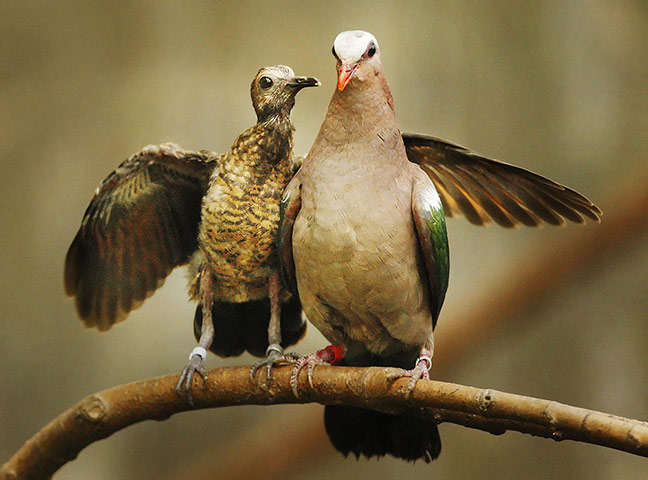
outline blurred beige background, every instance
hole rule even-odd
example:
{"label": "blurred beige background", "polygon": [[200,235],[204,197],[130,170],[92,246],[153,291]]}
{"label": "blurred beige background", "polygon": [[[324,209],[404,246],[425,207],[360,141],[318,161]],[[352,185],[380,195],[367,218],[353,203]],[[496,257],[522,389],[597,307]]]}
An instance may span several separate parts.
{"label": "blurred beige background", "polygon": [[[530,2],[463,0],[430,2],[228,2],[0,1],[0,182],[2,195],[0,249],[0,463],[48,421],[87,394],[125,382],[179,371],[194,343],[191,324],[194,306],[186,300],[184,272],[175,271],[161,290],[123,323],[104,335],[83,328],[62,289],[63,259],[96,185],[124,159],[147,144],[173,141],[188,149],[226,150],[237,134],[255,122],[247,87],[260,66],[284,62],[298,74],[319,76],[324,86],[300,93],[294,113],[297,153],[306,153],[322,119],[335,82],[331,43],[339,30],[367,29],[377,36],[403,130],[436,135],[549,176],[587,195],[604,210],[603,224],[508,231],[498,227],[476,228],[461,219],[449,220],[452,260],[450,288],[437,333],[436,378],[546,398],[635,418],[648,419],[648,248],[646,223],[634,222],[610,247],[592,255],[563,281],[550,285],[539,298],[505,317],[506,304],[487,309],[488,324],[469,323],[469,313],[505,289],[514,295],[525,279],[526,266],[548,261],[613,220],[621,205],[631,205],[634,193],[648,188],[648,5],[643,0]],[[241,407],[180,414],[164,422],[141,423],[89,447],[56,475],[57,479],[111,479],[250,478],[266,470],[265,478],[290,479],[370,478],[593,479],[641,478],[648,470],[647,459],[590,445],[544,440],[511,432],[499,437],[452,425],[440,426],[445,449],[435,464],[343,459],[324,439],[320,405],[267,407]],[[312,327],[306,341],[296,347],[304,353],[325,344]],[[210,356],[209,367],[252,363],[248,356],[225,360]],[[463,349],[446,339],[473,338]]]}

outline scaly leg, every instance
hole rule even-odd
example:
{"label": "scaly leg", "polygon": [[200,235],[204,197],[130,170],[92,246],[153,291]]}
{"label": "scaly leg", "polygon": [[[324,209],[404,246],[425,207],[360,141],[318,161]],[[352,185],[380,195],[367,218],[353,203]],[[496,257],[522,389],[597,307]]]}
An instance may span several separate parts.
{"label": "scaly leg", "polygon": [[186,393],[189,403],[193,406],[193,399],[191,393],[192,382],[194,374],[197,373],[201,376],[205,386],[207,381],[207,373],[204,366],[207,350],[210,346],[213,340],[214,334],[214,330],[212,318],[213,290],[213,276],[211,270],[205,266],[200,274],[200,289],[203,317],[202,321],[201,334],[198,344],[192,351],[189,356],[189,361],[182,371],[176,386],[176,391],[181,394],[184,389]]}
{"label": "scaly leg", "polygon": [[268,327],[268,341],[269,345],[266,351],[266,357],[254,364],[250,371],[250,377],[253,381],[255,373],[263,366],[267,366],[266,380],[265,385],[268,389],[271,378],[271,371],[273,366],[278,363],[293,363],[299,357],[297,354],[289,353],[285,354],[281,345],[281,301],[280,297],[281,287],[278,272],[273,270],[268,279],[268,286],[271,314]]}
{"label": "scaly leg", "polygon": [[396,380],[403,377],[410,377],[408,388],[409,395],[413,391],[419,379],[430,380],[429,372],[431,368],[434,349],[434,340],[432,334],[426,343],[420,349],[418,357],[413,368],[408,370],[403,370],[400,372],[390,375],[390,380]]}

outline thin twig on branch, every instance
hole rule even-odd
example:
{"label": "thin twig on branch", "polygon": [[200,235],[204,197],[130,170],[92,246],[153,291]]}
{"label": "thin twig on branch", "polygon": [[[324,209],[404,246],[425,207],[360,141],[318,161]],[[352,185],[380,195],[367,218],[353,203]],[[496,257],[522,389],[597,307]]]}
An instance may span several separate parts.
{"label": "thin twig on branch", "polygon": [[[559,440],[568,439],[601,445],[648,457],[648,423],[561,404],[556,402],[489,390],[435,381],[419,381],[411,395],[407,395],[408,378],[390,382],[387,375],[395,369],[385,368],[316,367],[311,390],[305,374],[300,376],[300,399],[295,398],[289,385],[290,367],[275,368],[269,391],[265,391],[249,379],[249,367],[229,367],[210,370],[206,388],[202,388],[198,379],[194,384],[194,402],[197,409],[236,405],[263,405],[289,403],[347,404],[393,413],[405,413],[435,419],[438,423],[449,422],[498,434],[511,430]],[[90,395],[57,417],[24,444],[16,454],[0,468],[0,479],[46,479],[88,445],[132,424],[145,420],[163,420],[176,413],[192,409],[184,397],[176,393],[177,374],[122,385]]]}

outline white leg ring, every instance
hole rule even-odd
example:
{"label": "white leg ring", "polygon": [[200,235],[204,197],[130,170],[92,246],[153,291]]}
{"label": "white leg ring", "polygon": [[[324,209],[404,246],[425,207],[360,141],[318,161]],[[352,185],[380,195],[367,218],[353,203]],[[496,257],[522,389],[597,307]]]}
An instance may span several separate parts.
{"label": "white leg ring", "polygon": [[190,361],[194,355],[196,355],[200,356],[203,361],[204,361],[207,355],[206,351],[203,347],[197,346],[191,352],[189,356]]}
{"label": "white leg ring", "polygon": [[431,357],[426,355],[422,355],[417,358],[417,364],[423,361],[425,361],[427,364],[427,368],[428,372],[431,368],[432,364],[432,359]]}

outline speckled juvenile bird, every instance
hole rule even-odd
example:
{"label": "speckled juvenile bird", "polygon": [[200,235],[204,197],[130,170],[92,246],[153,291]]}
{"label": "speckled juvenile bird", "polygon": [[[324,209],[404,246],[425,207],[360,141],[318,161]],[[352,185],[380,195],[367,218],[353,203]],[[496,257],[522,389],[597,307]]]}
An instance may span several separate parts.
{"label": "speckled juvenile bird", "polygon": [[[411,377],[410,388],[421,378],[429,378],[434,346],[433,332],[445,297],[449,275],[449,256],[445,214],[463,213],[472,223],[483,224],[491,219],[508,228],[519,224],[535,226],[543,222],[559,225],[566,219],[583,224],[585,216],[599,222],[600,210],[579,193],[526,170],[482,157],[462,147],[431,137],[401,134],[395,117],[393,99],[380,60],[379,42],[369,32],[353,31],[338,34],[332,49],[337,62],[338,84],[317,137],[302,166],[286,189],[280,237],[280,255],[288,277],[297,289],[307,318],[333,345],[301,358],[294,367],[291,382],[296,395],[296,378],[302,367],[308,367],[309,376],[316,364],[339,361],[352,366],[388,366],[404,368],[401,375]],[[342,452],[370,457],[388,454],[408,460],[432,460],[440,454],[441,444],[436,422],[405,415],[390,415],[355,407],[334,405],[325,407],[325,426],[334,446]]]}
{"label": "speckled juvenile bird", "polygon": [[124,318],[158,288],[173,268],[188,263],[191,258],[194,272],[190,284],[190,296],[198,302],[194,327],[198,342],[177,386],[189,389],[194,371],[205,377],[204,360],[207,348],[222,356],[238,355],[245,350],[262,357],[269,346],[269,357],[280,355],[283,346],[291,345],[300,339],[305,330],[298,298],[281,287],[278,276],[275,243],[281,193],[296,169],[292,151],[293,128],[290,118],[296,95],[302,88],[320,85],[313,77],[297,77],[289,67],[280,65],[260,69],[252,83],[250,91],[258,122],[239,136],[226,154],[185,151],[172,144],[147,147],[126,161],[101,183],[85,213],[82,224],[68,251],[65,264],[65,286],[67,294],[75,297],[78,313],[87,326],[105,330]]}

